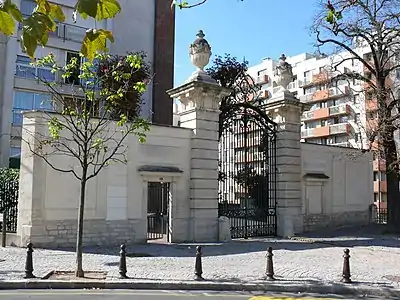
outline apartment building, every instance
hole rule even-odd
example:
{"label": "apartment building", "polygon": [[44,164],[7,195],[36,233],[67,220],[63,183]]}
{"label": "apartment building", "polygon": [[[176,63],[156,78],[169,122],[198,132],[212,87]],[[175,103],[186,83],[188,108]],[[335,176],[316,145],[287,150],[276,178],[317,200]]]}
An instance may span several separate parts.
{"label": "apartment building", "polygon": [[[349,53],[343,53],[332,56],[304,53],[294,56],[288,57],[286,61],[292,64],[294,79],[287,88],[292,92],[303,102],[310,104],[311,108],[302,114],[302,121],[301,136],[303,142],[357,148],[362,149],[368,147],[366,134],[376,120],[377,102],[366,93],[364,83],[356,80],[331,80],[337,75],[352,71],[360,73],[364,72],[363,65],[356,60],[352,59]],[[251,67],[248,72],[255,79],[255,83],[261,87],[261,97],[265,97],[266,101],[274,93],[273,74],[277,61],[267,57],[259,64]],[[387,187],[386,183],[385,162],[375,156],[373,164],[374,180],[374,196],[375,202],[386,202]],[[370,55],[367,49],[361,48],[357,50],[361,55]]]}
{"label": "apartment building", "polygon": [[[76,0],[51,0],[61,5],[66,16],[66,23],[58,23],[56,31],[50,35],[47,47],[38,48],[36,55],[39,58],[53,53],[60,64],[65,64],[73,57],[77,57],[87,28],[104,28],[112,31],[116,41],[108,46],[112,54],[124,55],[129,51],[143,51],[147,53],[148,60],[152,65],[152,71],[155,75],[144,96],[144,103],[142,107],[142,115],[151,119],[153,123],[171,125],[173,121],[173,104],[166,92],[173,87],[175,16],[170,6],[170,0],[119,0],[123,11],[111,20],[97,21],[80,18],[73,24],[72,17]],[[37,78],[43,78],[49,81],[57,81],[61,80],[58,74],[51,73],[49,68],[41,67],[37,68],[30,66],[30,60],[20,47],[21,26],[19,24],[16,33],[10,37],[0,36],[0,101],[1,105],[0,140],[0,166],[9,166],[9,157],[18,158],[20,154],[20,139],[22,119],[22,112],[26,110],[43,109],[51,109],[51,107],[43,107],[44,100],[52,98],[46,88]],[[24,15],[29,15],[36,5],[35,0],[17,0],[12,2],[17,4]],[[62,91],[66,98],[72,91],[72,83],[67,82]]]}

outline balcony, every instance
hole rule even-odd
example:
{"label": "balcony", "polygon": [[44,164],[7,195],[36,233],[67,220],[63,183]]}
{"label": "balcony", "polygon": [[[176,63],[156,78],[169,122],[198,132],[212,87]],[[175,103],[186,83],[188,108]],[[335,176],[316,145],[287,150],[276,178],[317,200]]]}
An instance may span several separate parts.
{"label": "balcony", "polygon": [[342,104],[340,105],[329,107],[329,116],[333,116],[345,114],[349,114],[351,109],[349,105],[347,104]]}
{"label": "balcony", "polygon": [[301,138],[307,138],[314,137],[314,128],[310,128],[312,129],[306,129],[301,131]]}
{"label": "balcony", "polygon": [[324,108],[318,109],[311,111],[307,111],[302,114],[302,121],[313,120],[315,120],[327,118],[330,116],[334,116],[351,113],[350,112],[351,109],[349,105],[345,104],[341,104],[341,105],[329,107],[330,108]]}
{"label": "balcony", "polygon": [[303,121],[310,120],[314,119],[314,111],[307,111],[303,113],[301,119]]}
{"label": "balcony", "polygon": [[387,182],[385,181],[374,181],[374,193],[378,193],[381,192],[386,193],[387,191]]}
{"label": "balcony", "polygon": [[366,111],[373,111],[378,110],[378,103],[376,99],[372,100],[367,100],[365,101],[366,107]]}
{"label": "balcony", "polygon": [[301,84],[303,83],[299,80],[295,80],[295,81],[289,83],[289,84],[287,88],[288,90],[295,89],[296,89],[302,86]]}
{"label": "balcony", "polygon": [[[65,41],[67,40],[77,42],[81,44],[86,34],[87,28],[70,24],[64,23],[56,23],[56,29],[54,32],[50,32],[49,35],[50,37],[54,37],[63,39]],[[20,23],[18,27],[20,31],[22,28],[22,24]]]}
{"label": "balcony", "polygon": [[269,76],[267,75],[262,75],[258,76],[255,80],[256,84],[265,84],[269,82]]}
{"label": "balcony", "polygon": [[386,164],[385,160],[374,160],[373,163],[373,171],[386,171]]}
{"label": "balcony", "polygon": [[333,88],[321,90],[317,91],[312,94],[308,94],[303,96],[300,96],[300,101],[308,103],[322,101],[322,100],[333,99],[341,98],[342,97],[349,94],[349,88],[350,87],[346,86],[342,88]]}
{"label": "balcony", "polygon": [[339,124],[334,124],[332,125],[313,128],[307,129],[301,131],[301,138],[311,138],[322,137],[331,135],[342,134],[346,134],[350,132],[350,124],[346,123],[341,123]]}
{"label": "balcony", "polygon": [[338,124],[334,124],[329,126],[330,129],[329,132],[331,135],[336,134],[340,134],[349,133],[350,131],[350,124],[346,123],[342,123]]}
{"label": "balcony", "polygon": [[341,142],[339,143],[335,143],[329,144],[333,146],[344,147],[351,147],[351,146],[350,142]]}
{"label": "balcony", "polygon": [[325,82],[329,80],[329,75],[328,71],[324,70],[319,73],[312,76],[312,83],[315,84],[320,84]]}

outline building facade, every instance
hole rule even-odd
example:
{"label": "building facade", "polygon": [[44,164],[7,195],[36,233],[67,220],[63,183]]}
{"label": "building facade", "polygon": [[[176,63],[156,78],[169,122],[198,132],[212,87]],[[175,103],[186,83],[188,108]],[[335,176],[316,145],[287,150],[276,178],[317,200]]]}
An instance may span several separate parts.
{"label": "building facade", "polygon": [[[302,120],[301,134],[302,142],[362,149],[368,148],[367,135],[372,128],[377,116],[377,104],[376,99],[372,99],[367,92],[363,82],[356,80],[339,79],[333,80],[338,75],[348,72],[356,72],[364,75],[364,67],[359,61],[352,59],[349,53],[342,53],[332,56],[304,53],[286,58],[293,68],[294,79],[287,88],[303,102],[312,105],[310,109],[302,113],[301,122]],[[276,88],[273,83],[274,71],[277,61],[266,57],[260,64],[250,67],[248,72],[254,79],[256,84],[261,87],[260,93],[266,100],[272,96]],[[373,167],[374,189],[374,202],[386,202],[386,194],[387,190],[385,162],[374,155]],[[356,50],[366,58],[370,55],[367,48],[361,48]]]}
{"label": "building facade", "polygon": [[[66,23],[58,23],[56,31],[50,35],[47,46],[37,50],[36,57],[40,58],[49,54],[53,53],[60,64],[64,64],[74,57],[78,56],[85,33],[88,28],[101,28],[111,30],[116,41],[108,46],[111,54],[126,55],[127,52],[144,51],[147,55],[147,59],[151,64],[154,77],[143,98],[142,114],[156,124],[172,125],[173,119],[173,106],[166,91],[173,87],[173,82],[175,15],[171,9],[169,0],[118,0],[123,10],[114,19],[97,22],[90,18],[85,20],[78,17],[77,22],[73,23],[72,17],[76,0],[53,0],[57,4],[61,5],[66,16]],[[16,33],[10,37],[0,36],[0,97],[1,108],[0,139],[0,166],[9,166],[9,157],[19,157],[20,153],[22,116],[21,112],[28,110],[41,109],[51,109],[43,106],[51,96],[44,85],[37,78],[42,78],[48,81],[57,81],[61,79],[48,68],[36,68],[31,66],[29,57],[22,51],[20,45],[21,27],[19,24]],[[30,15],[36,4],[34,0],[17,0],[16,3],[24,15]],[[67,96],[72,93],[71,85],[66,84],[62,92]]]}

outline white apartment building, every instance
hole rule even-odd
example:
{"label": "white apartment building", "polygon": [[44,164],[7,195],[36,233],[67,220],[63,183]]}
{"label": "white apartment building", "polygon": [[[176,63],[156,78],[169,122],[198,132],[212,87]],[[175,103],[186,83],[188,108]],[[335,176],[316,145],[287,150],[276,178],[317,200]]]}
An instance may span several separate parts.
{"label": "white apartment building", "polygon": [[[126,55],[127,52],[144,51],[155,75],[153,84],[149,85],[144,97],[144,103],[142,107],[143,116],[150,118],[154,123],[172,125],[172,104],[165,91],[173,87],[174,41],[174,31],[175,17],[169,0],[119,0],[123,11],[114,19],[95,22],[92,18],[85,19],[79,18],[73,23],[72,17],[76,0],[51,0],[61,5],[66,16],[66,23],[58,23],[56,31],[50,35],[47,46],[38,48],[35,56],[39,58],[53,53],[60,64],[64,64],[74,57],[78,56],[85,33],[88,28],[104,28],[112,31],[115,39],[115,43],[110,43],[109,48],[111,54]],[[21,111],[39,109],[52,109],[49,107],[41,107],[51,96],[44,85],[36,77],[44,78],[49,81],[61,81],[59,74],[52,74],[48,68],[35,68],[30,65],[30,60],[20,47],[21,26],[18,24],[15,35],[8,37],[0,34],[0,102],[1,106],[0,139],[0,163],[2,167],[9,166],[9,157],[18,157],[20,153],[20,139],[22,119]],[[30,15],[36,4],[34,0],[17,0],[13,2],[19,6],[21,11],[25,15]],[[62,91],[67,98],[72,91],[72,84],[66,82]]]}

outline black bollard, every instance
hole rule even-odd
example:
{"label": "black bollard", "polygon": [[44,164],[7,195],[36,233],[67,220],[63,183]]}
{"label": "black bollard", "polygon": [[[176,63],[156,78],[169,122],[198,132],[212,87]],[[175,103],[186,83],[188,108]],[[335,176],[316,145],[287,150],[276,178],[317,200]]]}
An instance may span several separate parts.
{"label": "black bollard", "polygon": [[126,248],[125,244],[121,244],[120,249],[120,255],[119,270],[120,278],[122,279],[126,279],[128,278],[127,274],[126,259]]}
{"label": "black bollard", "polygon": [[34,269],[33,268],[33,245],[32,243],[28,243],[27,246],[27,252],[25,268],[25,274],[24,279],[29,279],[36,278],[33,274]]}
{"label": "black bollard", "polygon": [[266,275],[266,279],[271,281],[275,280],[274,275],[273,258],[272,247],[268,247],[266,256],[267,258]]}
{"label": "black bollard", "polygon": [[203,273],[202,268],[202,248],[201,246],[197,246],[196,251],[195,272],[195,280],[203,280],[202,273]]}
{"label": "black bollard", "polygon": [[350,283],[352,282],[350,278],[351,277],[350,270],[350,260],[349,262],[350,257],[349,252],[350,252],[348,248],[344,249],[344,253],[343,258],[344,258],[343,265],[343,272],[341,282],[346,283]]}

